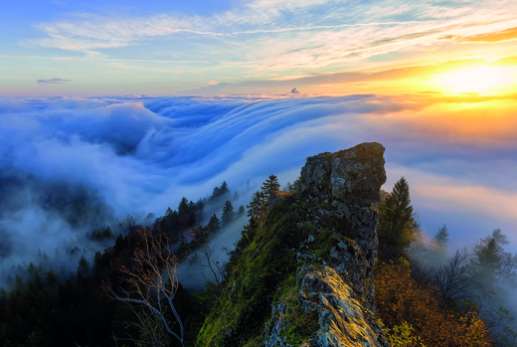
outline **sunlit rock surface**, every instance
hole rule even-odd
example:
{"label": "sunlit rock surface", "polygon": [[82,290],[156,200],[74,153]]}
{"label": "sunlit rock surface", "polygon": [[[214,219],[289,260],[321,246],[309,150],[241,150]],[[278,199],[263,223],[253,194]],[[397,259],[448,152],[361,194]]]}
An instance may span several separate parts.
{"label": "sunlit rock surface", "polygon": [[221,296],[202,326],[198,338],[198,346],[257,346],[276,347],[303,346],[307,347],[388,346],[375,322],[373,272],[377,256],[376,211],[380,188],[387,178],[384,169],[384,147],[376,143],[365,143],[350,149],[333,153],[324,153],[308,159],[293,192],[281,195],[271,208],[266,217],[248,230],[230,262],[226,284]]}

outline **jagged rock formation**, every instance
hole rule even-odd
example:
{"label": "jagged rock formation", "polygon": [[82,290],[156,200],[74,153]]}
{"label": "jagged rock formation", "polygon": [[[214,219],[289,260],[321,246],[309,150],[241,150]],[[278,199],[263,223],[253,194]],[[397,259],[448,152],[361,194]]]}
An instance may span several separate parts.
{"label": "jagged rock formation", "polygon": [[365,143],[350,149],[334,153],[325,153],[309,158],[302,171],[299,183],[301,196],[308,203],[312,220],[321,228],[329,228],[343,236],[342,240],[335,245],[330,254],[331,264],[339,273],[347,277],[357,294],[371,307],[373,299],[373,277],[372,270],[377,257],[378,242],[376,233],[377,215],[372,205],[379,202],[380,194],[380,187],[387,181],[384,166],[384,149],[382,145],[375,143]]}
{"label": "jagged rock formation", "polygon": [[275,202],[263,220],[252,223],[245,233],[230,262],[225,287],[219,300],[201,328],[197,341],[198,346],[257,346],[278,347],[299,346],[312,347],[387,346],[371,311],[374,307],[373,269],[377,254],[376,215],[375,205],[379,199],[379,189],[386,179],[384,168],[384,148],[378,143],[365,143],[350,149],[334,153],[325,153],[309,158],[303,169],[294,193]]}

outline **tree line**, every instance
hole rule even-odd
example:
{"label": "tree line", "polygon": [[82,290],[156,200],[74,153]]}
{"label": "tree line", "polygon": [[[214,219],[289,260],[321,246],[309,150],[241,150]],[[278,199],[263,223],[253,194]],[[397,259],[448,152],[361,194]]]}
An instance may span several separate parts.
{"label": "tree line", "polygon": [[415,335],[424,345],[473,346],[517,346],[517,322],[514,315],[508,308],[509,303],[505,287],[515,287],[517,283],[517,257],[504,250],[508,240],[501,230],[496,230],[481,240],[471,249],[453,251],[448,249],[449,231],[445,225],[429,241],[420,230],[411,204],[409,184],[403,177],[394,186],[392,192],[383,194],[382,201],[379,207],[379,264],[377,274],[377,288],[378,304],[382,318],[390,324],[389,328],[399,346],[412,346],[416,344]]}

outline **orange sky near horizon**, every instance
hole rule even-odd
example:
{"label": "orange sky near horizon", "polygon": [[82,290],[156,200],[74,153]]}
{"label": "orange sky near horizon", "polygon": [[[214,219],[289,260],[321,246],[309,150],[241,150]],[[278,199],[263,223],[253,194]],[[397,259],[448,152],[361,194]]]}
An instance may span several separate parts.
{"label": "orange sky near horizon", "polygon": [[397,96],[409,94],[414,95],[425,95],[434,98],[438,97],[454,99],[462,99],[466,101],[476,101],[480,98],[517,98],[517,59],[508,61],[502,60],[491,62],[480,60],[459,61],[440,63],[433,65],[400,67],[372,72],[328,75],[326,79],[321,77],[313,83],[308,79],[292,80],[293,86],[299,82],[308,82],[302,89],[309,95],[336,95],[359,94],[371,94]]}

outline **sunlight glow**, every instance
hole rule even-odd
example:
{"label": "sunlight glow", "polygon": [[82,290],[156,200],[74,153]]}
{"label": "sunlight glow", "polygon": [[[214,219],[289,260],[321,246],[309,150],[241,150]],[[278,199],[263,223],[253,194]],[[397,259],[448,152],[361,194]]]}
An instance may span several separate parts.
{"label": "sunlight glow", "polygon": [[474,94],[483,96],[488,95],[496,95],[512,93],[516,91],[516,84],[517,68],[510,66],[482,65],[472,65],[442,72],[431,77],[431,84],[434,88],[439,90],[443,93],[449,95],[455,95]]}

